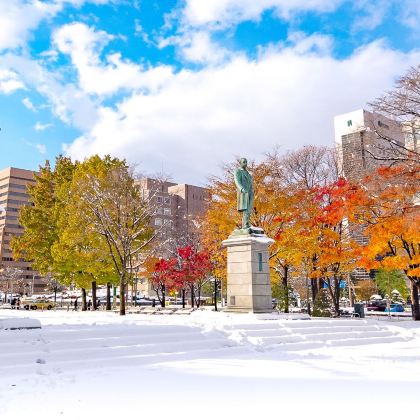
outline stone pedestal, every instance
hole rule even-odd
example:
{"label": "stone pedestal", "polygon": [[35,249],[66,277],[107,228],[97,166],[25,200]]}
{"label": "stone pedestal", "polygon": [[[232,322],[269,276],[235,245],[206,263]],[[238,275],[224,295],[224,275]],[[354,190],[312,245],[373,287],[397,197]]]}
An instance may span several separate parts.
{"label": "stone pedestal", "polygon": [[274,241],[263,234],[238,234],[234,232],[227,240],[223,241],[223,246],[227,248],[227,311],[232,312],[268,313],[273,311],[272,304],[272,299],[268,260],[268,248]]}

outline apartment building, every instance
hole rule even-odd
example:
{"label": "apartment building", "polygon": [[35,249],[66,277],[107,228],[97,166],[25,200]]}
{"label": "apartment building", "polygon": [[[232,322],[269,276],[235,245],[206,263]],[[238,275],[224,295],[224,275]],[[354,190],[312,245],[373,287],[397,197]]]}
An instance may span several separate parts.
{"label": "apartment building", "polygon": [[[183,246],[188,239],[193,234],[195,221],[204,214],[206,200],[209,195],[208,190],[202,187],[185,184],[181,184],[149,178],[144,178],[139,181],[142,191],[144,197],[149,199],[155,211],[150,222],[153,228],[157,231],[158,237],[158,252],[164,258],[169,257],[175,248],[179,246]],[[137,290],[148,296],[153,296],[154,292],[146,280],[141,278]]]}
{"label": "apartment building", "polygon": [[151,224],[155,229],[159,229],[165,226],[180,233],[183,230],[187,229],[190,222],[204,213],[206,197],[208,197],[208,191],[202,187],[185,184],[181,184],[149,178],[144,178],[139,181],[142,190],[143,196],[151,201],[155,209],[155,213],[152,217]]}
{"label": "apartment building", "polygon": [[9,167],[0,171],[0,253],[1,265],[4,267],[14,267],[23,270],[22,281],[25,293],[40,292],[44,290],[45,285],[37,272],[32,269],[30,262],[20,260],[16,261],[13,257],[10,248],[10,241],[13,236],[20,236],[24,229],[19,225],[18,218],[20,208],[29,204],[29,196],[27,192],[27,187],[34,183],[34,172],[28,170]]}

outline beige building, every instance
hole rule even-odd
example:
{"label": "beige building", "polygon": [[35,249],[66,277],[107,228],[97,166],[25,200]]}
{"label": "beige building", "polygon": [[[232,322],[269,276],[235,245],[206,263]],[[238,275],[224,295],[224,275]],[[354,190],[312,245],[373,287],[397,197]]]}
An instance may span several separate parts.
{"label": "beige building", "polygon": [[[204,213],[205,203],[208,192],[205,188],[186,184],[178,184],[166,181],[161,181],[150,178],[143,178],[140,182],[144,197],[150,199],[155,209],[151,222],[154,228],[164,230],[162,231],[173,230],[179,232],[184,232],[195,219]],[[166,226],[169,229],[161,229]]]}
{"label": "beige building", "polygon": [[44,290],[45,285],[37,272],[33,270],[29,262],[20,260],[18,261],[14,260],[10,248],[10,241],[13,236],[20,236],[24,230],[19,224],[18,217],[20,208],[25,205],[29,205],[29,196],[27,192],[27,186],[34,183],[34,176],[35,172],[27,170],[14,168],[7,168],[0,171],[0,251],[1,265],[4,267],[15,267],[23,270],[22,280],[26,293],[36,292],[40,292]]}
{"label": "beige building", "polygon": [[[183,246],[190,241],[193,236],[194,226],[198,218],[204,214],[206,200],[209,195],[208,190],[202,187],[185,184],[177,184],[172,182],[162,181],[151,178],[144,178],[139,181],[141,186],[144,197],[149,199],[154,209],[154,214],[151,219],[151,225],[158,232],[159,238],[159,252],[163,258],[173,256],[172,252],[179,246]],[[155,293],[145,279],[141,279],[137,290],[141,293],[147,296],[153,296]]]}

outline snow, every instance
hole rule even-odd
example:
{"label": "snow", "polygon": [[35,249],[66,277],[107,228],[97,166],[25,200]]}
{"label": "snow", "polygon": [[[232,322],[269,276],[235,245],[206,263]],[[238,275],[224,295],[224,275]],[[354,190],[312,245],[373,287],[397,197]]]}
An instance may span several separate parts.
{"label": "snow", "polygon": [[[126,418],[221,418],[303,417],[352,419],[359,415],[367,415],[372,408],[386,416],[405,414],[417,402],[420,389],[420,322],[391,320],[327,319],[296,320],[279,318],[267,319],[260,315],[197,311],[189,315],[160,315],[134,314],[121,317],[113,313],[99,312],[31,311],[30,316],[42,322],[42,330],[0,330],[0,417],[21,419]],[[0,318],[13,318],[20,322],[29,314],[25,311],[0,310]]]}
{"label": "snow", "polygon": [[0,318],[0,330],[5,329],[32,329],[41,328],[41,324],[39,320],[35,319],[27,318],[14,317],[16,318]]}

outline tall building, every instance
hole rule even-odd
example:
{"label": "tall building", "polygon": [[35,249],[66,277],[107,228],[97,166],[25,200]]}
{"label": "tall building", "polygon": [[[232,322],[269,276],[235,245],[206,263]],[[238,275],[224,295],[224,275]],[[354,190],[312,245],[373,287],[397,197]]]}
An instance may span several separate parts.
{"label": "tall building", "polygon": [[[195,221],[204,214],[205,208],[205,202],[209,195],[208,189],[202,187],[185,184],[180,184],[149,178],[144,178],[139,181],[142,191],[144,197],[150,200],[155,211],[150,223],[157,232],[158,236],[158,248],[157,253],[164,258],[170,257],[175,248],[189,243],[193,236]],[[154,296],[155,294],[150,285],[145,279],[140,279],[140,283],[137,290],[147,296]]]}
{"label": "tall building", "polygon": [[[361,109],[334,117],[335,141],[339,158],[340,171],[347,179],[356,181],[361,179],[371,171],[383,165],[389,165],[390,161],[382,161],[374,158],[372,154],[376,156],[386,156],[392,159],[389,154],[390,150],[389,143],[385,138],[400,145],[412,150],[418,149],[420,129],[418,123],[401,124],[380,114]],[[368,239],[363,233],[363,229],[359,226],[349,225],[349,231],[354,240],[361,244],[366,244]],[[370,279],[374,273],[369,273],[358,267],[352,274],[356,280]],[[376,132],[382,135],[378,136]]]}
{"label": "tall building", "polygon": [[363,109],[354,111],[334,117],[335,141],[339,156],[339,161],[343,175],[348,179],[360,179],[369,172],[383,164],[383,162],[374,159],[371,154],[380,155],[383,149],[389,149],[387,141],[378,136],[375,131],[379,131],[384,136],[402,145],[405,145],[406,137],[399,123],[379,114],[370,112]]}
{"label": "tall building", "polygon": [[22,280],[26,293],[35,292],[40,292],[44,290],[45,285],[37,272],[32,269],[30,262],[19,260],[14,260],[10,248],[10,241],[13,236],[20,236],[24,229],[19,225],[18,218],[20,208],[26,205],[30,205],[27,187],[35,182],[34,177],[34,172],[29,170],[13,168],[7,168],[0,171],[0,251],[1,265],[4,267],[14,267],[23,270]]}

